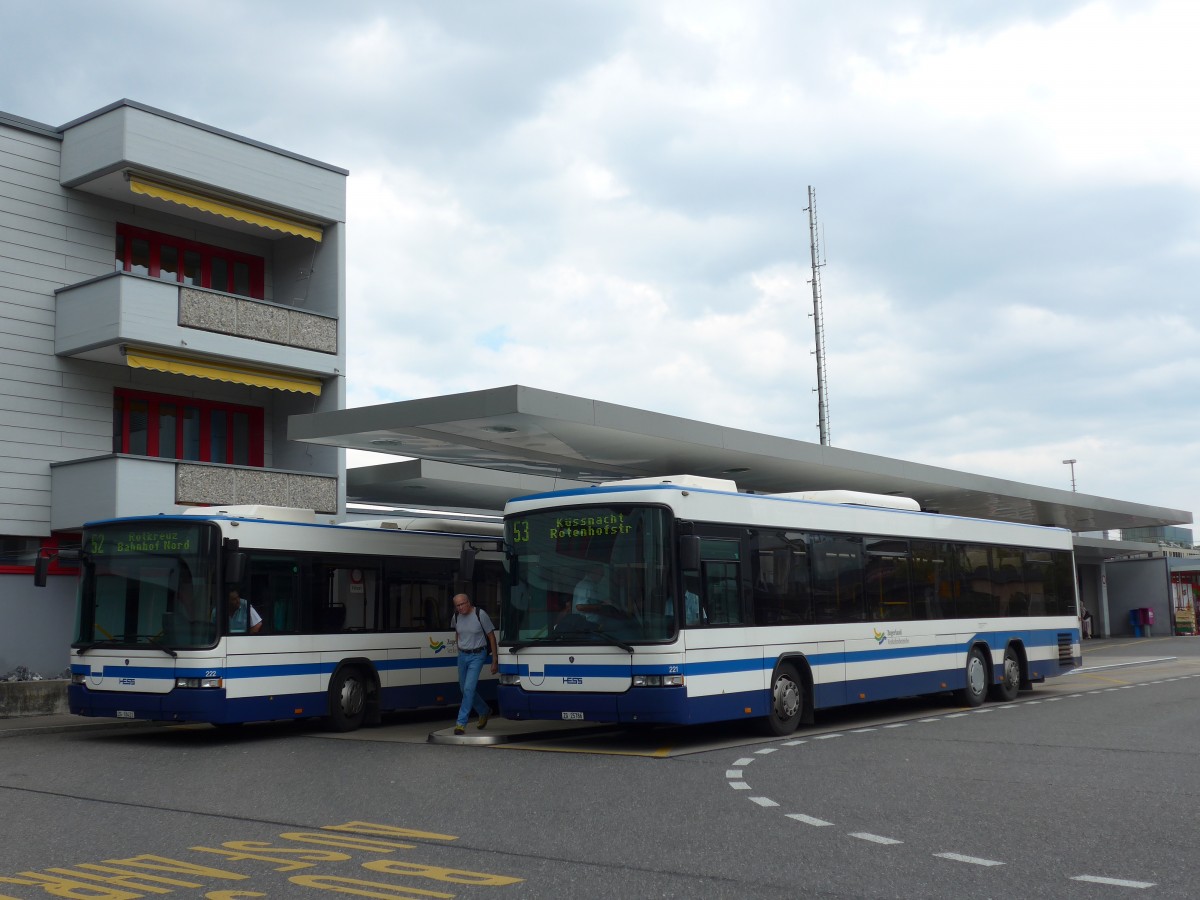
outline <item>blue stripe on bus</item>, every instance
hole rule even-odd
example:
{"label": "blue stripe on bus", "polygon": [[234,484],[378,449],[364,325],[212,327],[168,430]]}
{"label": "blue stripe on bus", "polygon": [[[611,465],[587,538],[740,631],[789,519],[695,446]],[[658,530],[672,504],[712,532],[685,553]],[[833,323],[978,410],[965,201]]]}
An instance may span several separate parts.
{"label": "blue stripe on bus", "polygon": [[[117,664],[105,665],[102,670],[104,678],[164,679],[218,677],[228,679],[299,676],[316,674],[329,676],[341,662],[311,663],[266,664],[250,666],[202,666],[197,668],[181,666],[128,666]],[[422,670],[434,670],[457,667],[456,656],[425,658],[411,658],[370,661],[377,671]],[[90,676],[93,670],[89,664],[74,664],[70,666],[72,674]]]}
{"label": "blue stripe on bus", "polygon": [[[812,666],[841,665],[936,656],[955,653],[966,653],[970,647],[982,641],[998,653],[1013,640],[1020,641],[1026,648],[1057,647],[1058,631],[1030,631],[977,634],[962,643],[906,646],[882,646],[865,650],[809,654],[804,657]],[[567,664],[549,663],[536,670],[548,677],[578,676],[587,677],[626,677],[630,674],[665,674],[681,672],[685,675],[695,676],[773,670],[777,659],[773,656],[763,657],[739,657],[681,664],[640,664],[636,661],[611,664]],[[530,664],[501,663],[499,672],[529,677]],[[1072,641],[1078,641],[1078,631],[1071,631]]]}

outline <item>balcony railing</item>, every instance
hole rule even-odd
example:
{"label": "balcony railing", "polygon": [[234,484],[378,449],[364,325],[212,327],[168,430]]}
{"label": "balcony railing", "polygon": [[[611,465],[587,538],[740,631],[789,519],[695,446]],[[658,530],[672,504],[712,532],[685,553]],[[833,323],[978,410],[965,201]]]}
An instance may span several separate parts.
{"label": "balcony railing", "polygon": [[254,504],[303,508],[330,515],[338,514],[338,480],[335,476],[289,471],[114,454],[51,464],[51,529],[77,529],[85,522],[118,517],[177,513],[190,506]]}
{"label": "balcony railing", "polygon": [[55,353],[123,365],[121,346],[169,350],[191,356],[253,361],[259,366],[297,371],[325,378],[339,374],[338,319],[296,308],[115,271],[56,291]]}
{"label": "balcony railing", "polygon": [[179,291],[178,322],[181,326],[332,354],[337,353],[337,320],[292,308],[194,287],[182,287]]}

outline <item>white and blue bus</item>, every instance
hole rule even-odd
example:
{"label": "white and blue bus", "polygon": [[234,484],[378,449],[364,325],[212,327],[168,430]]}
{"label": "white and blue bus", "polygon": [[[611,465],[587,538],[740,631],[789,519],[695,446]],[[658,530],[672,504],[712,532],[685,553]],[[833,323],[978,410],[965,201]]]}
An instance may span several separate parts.
{"label": "white and blue bus", "polygon": [[500,627],[500,709],[506,718],[686,724],[757,718],[776,736],[813,721],[814,710],[905,696],[955,691],[964,705],[977,706],[988,696],[1007,702],[1035,683],[1065,673],[1082,662],[1071,533],[1061,529],[926,513],[909,498],[842,492],[776,495],[740,494],[732,481],[680,476],[626,481],[518,498],[505,506],[505,534],[509,574]]}
{"label": "white and blue bus", "polygon": [[[87,523],[82,534],[79,598],[70,662],[69,709],[78,715],[222,724],[325,716],[336,730],[351,730],[389,710],[457,704],[456,644],[451,626],[452,594],[463,589],[489,614],[498,614],[503,568],[497,551],[480,553],[469,584],[460,580],[460,558],[474,541],[495,548],[501,529],[499,522],[413,518],[342,524],[320,523],[312,511],[269,507],[238,507],[226,509],[200,508],[178,514]],[[231,616],[231,603],[253,607]],[[493,692],[495,681],[484,681],[480,689]]]}

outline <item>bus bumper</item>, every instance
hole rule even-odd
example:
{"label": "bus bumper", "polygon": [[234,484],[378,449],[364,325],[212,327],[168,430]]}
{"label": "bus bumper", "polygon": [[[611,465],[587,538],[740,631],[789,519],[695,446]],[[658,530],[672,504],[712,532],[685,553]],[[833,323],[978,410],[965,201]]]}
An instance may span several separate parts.
{"label": "bus bumper", "polygon": [[174,690],[165,694],[150,694],[126,692],[94,691],[83,685],[71,684],[67,688],[69,712],[80,716],[176,722],[213,722],[234,721],[227,718],[226,692],[223,688]]}

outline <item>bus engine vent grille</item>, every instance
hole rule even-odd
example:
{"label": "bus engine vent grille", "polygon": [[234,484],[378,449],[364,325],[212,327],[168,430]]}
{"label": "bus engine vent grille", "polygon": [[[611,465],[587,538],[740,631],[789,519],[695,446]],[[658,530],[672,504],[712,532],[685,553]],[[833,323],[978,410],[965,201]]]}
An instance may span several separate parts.
{"label": "bus engine vent grille", "polygon": [[1058,657],[1060,666],[1072,666],[1074,663],[1072,648],[1072,633],[1057,633],[1058,653]]}

